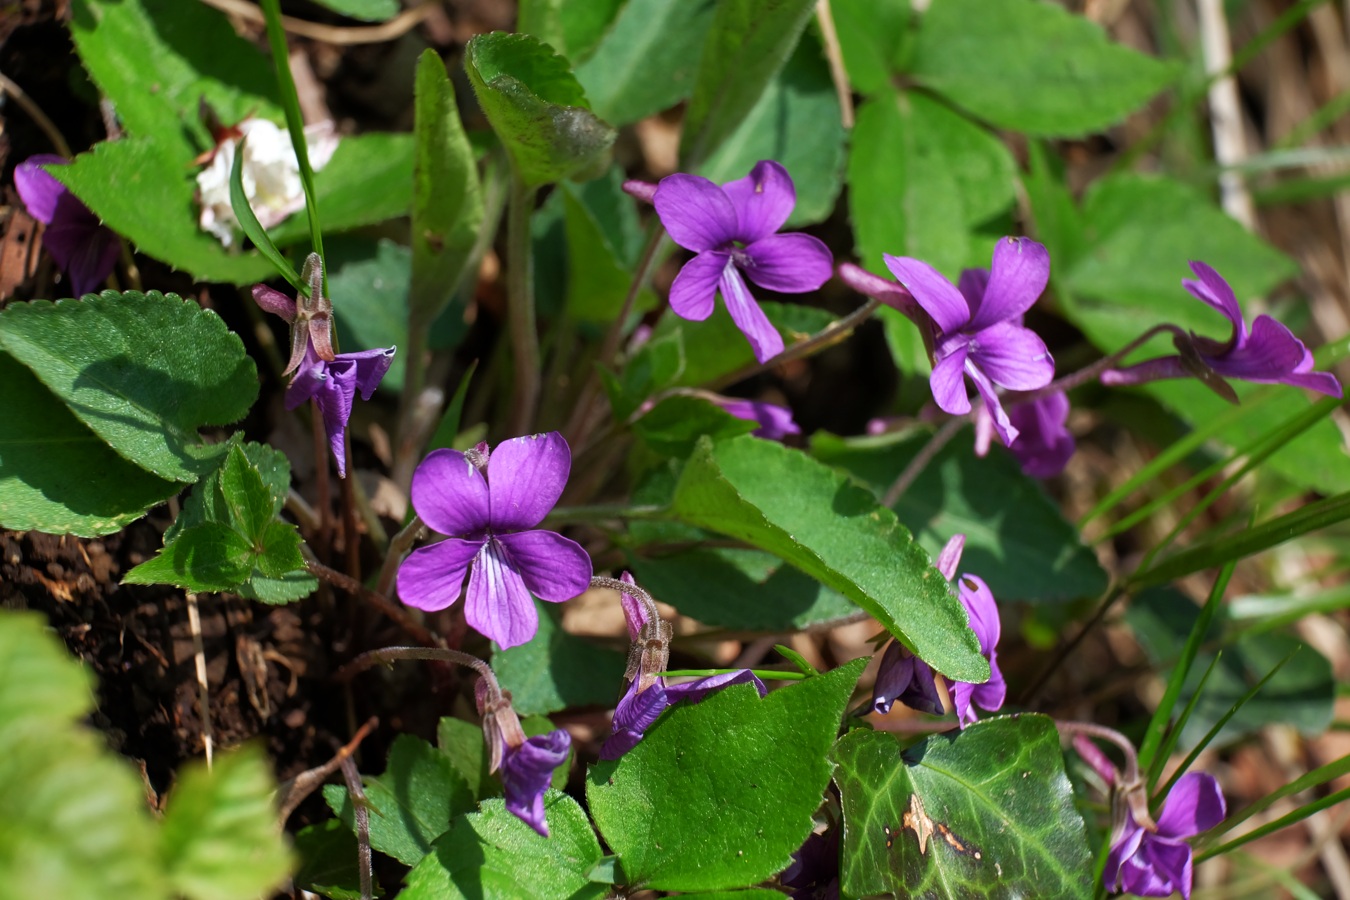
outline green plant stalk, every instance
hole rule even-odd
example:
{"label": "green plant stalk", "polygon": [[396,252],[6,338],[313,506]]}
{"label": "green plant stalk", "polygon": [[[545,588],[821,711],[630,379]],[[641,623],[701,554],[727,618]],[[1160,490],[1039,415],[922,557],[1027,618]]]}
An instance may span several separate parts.
{"label": "green plant stalk", "polygon": [[1208,598],[1188,636],[1181,655],[1173,669],[1163,698],[1156,709],[1151,719],[1139,752],[1140,768],[1145,771],[1151,771],[1154,759],[1163,738],[1164,727],[1170,717],[1201,644],[1218,610],[1221,599],[1235,567],[1235,562],[1230,562],[1223,569],[1216,580]]}
{"label": "green plant stalk", "polygon": [[[1209,679],[1215,670],[1222,656],[1222,651],[1218,651],[1206,669],[1190,698],[1180,714],[1167,730],[1166,736],[1157,751],[1147,774],[1147,788],[1152,793],[1161,774],[1179,739],[1181,734],[1199,702]],[[1165,790],[1152,795],[1151,810],[1156,814],[1166,794]]]}
{"label": "green plant stalk", "polygon": [[[275,66],[280,97],[299,169],[299,174],[304,192],[313,252],[324,258],[316,195],[313,183],[313,171],[308,157],[303,118],[293,77],[289,67],[287,44],[278,0],[260,0],[264,16],[268,40]],[[323,291],[327,296],[327,266],[323,278]]]}
{"label": "green plant stalk", "polygon": [[513,173],[507,212],[507,284],[509,327],[513,358],[514,380],[508,432],[513,436],[528,433],[534,421],[541,385],[541,361],[535,313],[530,218],[537,189],[526,186],[518,173]]}
{"label": "green plant stalk", "polygon": [[1196,855],[1194,862],[1198,864],[1214,856],[1221,855],[1247,843],[1273,833],[1307,818],[1322,810],[1336,805],[1350,798],[1350,788],[1345,788],[1303,806],[1282,817],[1257,828],[1248,833],[1219,846],[1202,852]]}

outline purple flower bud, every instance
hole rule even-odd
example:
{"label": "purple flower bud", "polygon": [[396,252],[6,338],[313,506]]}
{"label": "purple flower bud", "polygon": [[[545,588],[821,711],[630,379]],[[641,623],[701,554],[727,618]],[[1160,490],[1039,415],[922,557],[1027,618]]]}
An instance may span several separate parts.
{"label": "purple flower bud", "polygon": [[883,655],[874,686],[872,704],[873,712],[887,714],[896,700],[911,708],[934,715],[943,715],[944,706],[931,668],[897,641],[892,641]]}
{"label": "purple flower bud", "polygon": [[571,737],[567,731],[558,729],[546,734],[530,737],[517,747],[506,746],[501,771],[506,809],[526,823],[542,836],[547,837],[549,833],[544,813],[543,799],[555,769],[566,761],[571,747]]}
{"label": "purple flower bud", "polygon": [[1149,897],[1167,897],[1178,891],[1185,900],[1190,898],[1193,880],[1193,855],[1187,839],[1211,828],[1223,820],[1226,814],[1224,798],[1215,778],[1209,774],[1192,772],[1180,777],[1168,796],[1158,818],[1156,831],[1150,831],[1136,821],[1133,815],[1126,815],[1113,837],[1103,876],[1105,885],[1109,890]]}
{"label": "purple flower bud", "polygon": [[801,429],[794,421],[791,410],[768,402],[722,397],[714,395],[710,398],[717,405],[732,415],[748,421],[756,422],[760,425],[751,435],[765,439],[781,441],[789,434],[801,434]]}
{"label": "purple flower bud", "polygon": [[599,755],[601,759],[616,760],[639,743],[647,730],[668,706],[681,701],[696,703],[711,693],[734,684],[754,684],[761,697],[767,695],[767,687],[749,669],[710,676],[679,685],[667,686],[664,678],[656,678],[650,686],[640,692],[638,680],[631,682],[616,707],[610,735],[602,745]]}
{"label": "purple flower bud", "polygon": [[99,218],[59,181],[45,170],[44,166],[62,166],[70,164],[65,158],[50,154],[40,154],[28,158],[16,167],[14,175],[16,188],[29,214],[47,226],[43,234],[43,245],[70,279],[72,295],[78,297],[98,287],[113,270],[120,252],[120,243],[115,233],[101,224]]}

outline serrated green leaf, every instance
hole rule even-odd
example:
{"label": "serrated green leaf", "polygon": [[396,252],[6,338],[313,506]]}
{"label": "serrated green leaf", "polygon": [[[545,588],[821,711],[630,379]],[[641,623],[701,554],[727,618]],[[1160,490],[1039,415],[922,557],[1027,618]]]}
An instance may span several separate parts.
{"label": "serrated green leaf", "polygon": [[518,175],[526,187],[536,187],[598,170],[604,163],[617,133],[590,111],[584,92],[564,58],[555,54],[549,46],[528,35],[495,32],[473,37],[467,45],[465,67],[484,113],[512,157]]}
{"label": "serrated green leaf", "polygon": [[704,438],[685,467],[675,491],[673,509],[680,520],[745,542],[773,553],[857,603],[918,656],[949,678],[981,684],[990,674],[962,606],[927,555],[890,510],[880,507],[871,491],[796,450],[745,435],[716,443]]}
{"label": "serrated green leaf", "polygon": [[254,549],[244,537],[228,525],[208,522],[185,529],[166,545],[157,556],[133,568],[121,579],[124,584],[173,584],[189,590],[205,592],[230,591],[248,579],[256,556]]}
{"label": "serrated green leaf", "polygon": [[782,870],[809,833],[831,771],[826,756],[865,660],[857,660],[833,671],[759,697],[751,685],[731,686],[694,704],[678,704],[666,711],[636,747],[617,760],[594,765],[587,776],[587,798],[597,826],[619,859],[628,886],[687,891],[714,890],[753,885]]}
{"label": "serrated green leaf", "polygon": [[210,770],[200,761],[184,766],[168,799],[162,830],[162,852],[166,871],[175,891],[194,900],[221,900],[266,895],[291,873],[293,862],[288,844],[278,827],[274,797],[277,782],[260,747],[252,745],[218,756]]}
{"label": "serrated green leaf", "polygon": [[426,329],[451,299],[469,261],[485,216],[484,202],[473,152],[461,122],[454,91],[443,62],[434,50],[427,49],[419,59],[415,87],[415,130],[416,150],[412,213],[412,257],[408,328],[410,334]]}
{"label": "serrated green leaf", "polygon": [[383,22],[392,18],[400,12],[399,0],[314,0],[318,4],[342,15],[363,21],[374,22]]}
{"label": "serrated green leaf", "polygon": [[680,148],[681,169],[697,170],[737,128],[746,114],[755,106],[771,79],[780,71],[791,54],[814,9],[814,0],[722,0],[717,7],[700,55],[693,90],[686,110]]}
{"label": "serrated green leaf", "polygon": [[255,552],[259,553],[254,562],[255,567],[265,578],[275,580],[293,576],[305,572],[305,561],[300,550],[301,538],[295,525],[288,522],[273,520],[267,525],[261,538],[255,546]]}
{"label": "serrated green leaf", "polygon": [[775,632],[797,630],[852,615],[857,607],[838,592],[827,587],[770,554],[746,548],[707,547],[687,550],[668,556],[629,556],[628,564],[640,584],[660,600],[704,624],[724,628]]}
{"label": "serrated green leaf", "polygon": [[128,896],[153,900],[169,896],[157,858],[159,839],[145,803],[144,790],[129,764],[106,749],[104,737],[75,722],[95,707],[90,679],[78,663],[70,659],[41,614],[0,609],[0,872],[4,873],[4,894],[16,898],[86,898],[90,900],[122,900]]}
{"label": "serrated green leaf", "polygon": [[270,577],[255,569],[248,581],[233,590],[241,597],[275,605],[284,604],[310,596],[317,590],[318,584],[317,579],[305,570],[295,570],[278,577]]}
{"label": "serrated green leaf", "polygon": [[551,713],[565,708],[605,704],[615,700],[620,687],[626,664],[626,654],[600,647],[563,630],[558,620],[557,606],[535,600],[540,622],[536,637],[525,644],[504,650],[494,648],[492,659],[493,668],[503,688],[510,691],[514,708],[522,715]]}
{"label": "serrated green leaf", "polygon": [[545,839],[506,809],[502,800],[487,800],[479,811],[457,819],[448,833],[436,841],[434,851],[421,860],[407,876],[407,887],[399,896],[405,900],[473,900],[485,897],[509,897],[521,900],[599,900],[608,894],[608,885],[591,883],[586,876],[603,855],[585,813],[574,799],[556,790],[549,790],[543,802],[550,835]]}
{"label": "serrated green leaf", "polygon": [[809,32],[804,35],[783,69],[769,81],[758,101],[699,170],[700,174],[718,183],[746,177],[756,163],[767,158],[781,163],[795,182],[796,204],[784,227],[798,227],[823,221],[832,213],[843,181],[846,135],[842,122],[837,91],[818,40]]}
{"label": "serrated green leaf", "polygon": [[30,371],[7,354],[0,351],[0,384],[5,385],[5,412],[0,418],[0,527],[22,531],[33,530],[91,537],[114,532],[141,516],[150,507],[179,492],[181,483],[161,479],[119,456],[77,418]]}
{"label": "serrated green leaf", "polygon": [[0,314],[0,345],[41,379],[87,425],[123,457],[166,479],[195,482],[219,449],[201,445],[197,430],[208,425],[227,425],[244,416],[258,394],[256,369],[238,337],[215,314],[174,295],[107,292],[81,300],[9,304]]}
{"label": "serrated green leaf", "polygon": [[[692,92],[699,53],[713,18],[714,0],[628,0],[586,61],[576,66],[575,73],[597,115],[614,125],[623,126],[670,108]],[[592,2],[565,4],[563,8],[592,6]],[[567,50],[570,59],[578,59],[569,40]]]}
{"label": "serrated green leaf", "polygon": [[252,465],[240,446],[235,445],[227,454],[220,472],[220,483],[222,495],[230,518],[228,523],[240,531],[247,540],[260,541],[274,515],[273,499],[257,468]]}
{"label": "serrated green leaf", "polygon": [[[981,576],[999,600],[1053,603],[1098,596],[1107,586],[1107,577],[1092,551],[1083,544],[1078,531],[1036,480],[1022,474],[1014,456],[998,447],[983,458],[976,457],[971,441],[959,437],[944,446],[927,465],[924,477],[913,483],[893,508],[901,522],[913,530],[917,540],[934,558],[950,538],[959,533],[967,537],[960,570]],[[811,453],[823,462],[843,469],[870,485],[878,495],[883,494],[931,438],[926,434],[902,442],[891,438],[841,439],[825,433],[812,435]]]}
{"label": "serrated green leaf", "polygon": [[[192,488],[177,517],[164,536],[166,544],[185,528],[205,522],[231,523],[230,513],[221,489],[221,476],[228,454],[222,454],[217,468],[199,480]],[[290,464],[285,454],[267,445],[251,442],[239,442],[237,434],[231,440],[231,446],[240,448],[247,462],[261,477],[268,500],[269,518],[279,515],[290,491]]]}
{"label": "serrated green leaf", "polygon": [[903,752],[895,734],[857,730],[840,739],[832,754],[842,799],[844,830],[840,883],[842,896],[894,895],[944,898],[1088,897],[1092,891],[1092,867],[1083,820],[1074,807],[1071,785],[1066,777],[1057,729],[1049,718],[1035,714],[981,721],[963,731],[935,736]]}
{"label": "serrated green leaf", "polygon": [[1099,130],[1117,122],[1165,87],[1176,74],[1176,68],[1109,41],[1096,24],[1043,0],[1014,0],[990,4],[985,0],[934,0],[921,20],[909,75],[993,125],[1038,135],[1073,136]]}
{"label": "serrated green leaf", "polygon": [[[366,798],[373,806],[368,820],[371,846],[411,866],[416,864],[431,851],[433,842],[447,830],[453,817],[473,808],[474,798],[466,782],[453,767],[448,757],[424,741],[409,734],[400,734],[390,748],[386,770],[382,775],[362,777]],[[322,792],[328,805],[354,831],[354,809],[346,788],[340,785],[327,785]]]}

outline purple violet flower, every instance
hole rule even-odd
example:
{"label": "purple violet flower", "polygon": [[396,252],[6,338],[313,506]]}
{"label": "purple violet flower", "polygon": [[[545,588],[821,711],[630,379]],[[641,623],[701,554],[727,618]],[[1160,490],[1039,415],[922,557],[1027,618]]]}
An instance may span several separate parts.
{"label": "purple violet flower", "polygon": [[542,836],[549,837],[544,811],[544,795],[550,785],[554,770],[566,761],[571,747],[571,735],[561,728],[548,733],[528,738],[518,746],[504,748],[500,772],[504,789],[506,809],[526,823]]}
{"label": "purple violet flower", "polygon": [[1342,386],[1332,373],[1313,371],[1314,360],[1310,351],[1286,326],[1266,314],[1258,316],[1248,330],[1232,288],[1216,270],[1199,260],[1189,263],[1198,280],[1184,279],[1182,285],[1195,297],[1223,314],[1232,326],[1231,338],[1223,342],[1191,334],[1188,349],[1193,351],[1196,359],[1173,356],[1152,359],[1121,369],[1109,370],[1101,375],[1101,383],[1109,385],[1132,385],[1163,379],[1196,376],[1196,362],[1219,376],[1259,383],[1278,383],[1307,388],[1336,398],[1343,397]]}
{"label": "purple violet flower", "polygon": [[759,427],[751,434],[762,439],[781,441],[788,435],[801,433],[800,427],[795,423],[791,410],[768,402],[713,396],[712,401],[730,414],[738,418],[758,423]]}
{"label": "purple violet flower", "polygon": [[90,292],[105,280],[112,271],[120,252],[120,241],[115,233],[103,225],[95,214],[59,181],[41,167],[70,164],[62,157],[50,153],[30,156],[16,167],[14,175],[16,188],[29,214],[47,226],[43,233],[43,245],[70,279],[73,296],[78,297]]}
{"label": "purple violet flower", "polygon": [[1185,900],[1190,899],[1193,877],[1193,853],[1186,840],[1207,830],[1222,821],[1226,814],[1225,801],[1216,779],[1207,773],[1192,772],[1181,777],[1168,795],[1158,819],[1156,831],[1148,831],[1127,812],[1113,837],[1103,876],[1108,890],[1148,897],[1167,897],[1178,891]]}
{"label": "purple violet flower", "polygon": [[1051,478],[1061,473],[1076,450],[1076,441],[1066,425],[1070,407],[1067,395],[1061,391],[1055,391],[1030,401],[1014,405],[1009,412],[1010,423],[1019,431],[1019,436],[1009,449],[1021,464],[1023,473],[1031,477],[1043,479]]}
{"label": "purple violet flower", "polygon": [[1008,237],[999,241],[994,250],[991,270],[966,269],[955,287],[930,265],[916,259],[884,255],[885,264],[933,321],[934,368],[929,382],[937,405],[951,415],[965,415],[972,409],[963,380],[968,375],[992,415],[994,426],[1004,444],[1011,447],[1019,432],[1002,408],[995,387],[1026,391],[1042,388],[1054,378],[1054,362],[1042,339],[1019,321],[1044,290],[1049,278],[1049,256],[1044,246],[1029,239]]}
{"label": "purple violet flower", "polygon": [[832,827],[823,834],[809,834],[800,849],[792,854],[792,861],[779,877],[780,885],[794,889],[790,896],[795,900],[838,900],[840,895],[838,881],[840,865],[840,828]]}
{"label": "purple violet flower", "polygon": [[775,161],[758,162],[747,177],[719,186],[705,178],[678,172],[661,180],[652,198],[661,221],[675,243],[698,254],[680,270],[670,290],[670,308],[680,317],[695,321],[706,320],[713,312],[716,293],[720,293],[734,322],[749,340],[757,361],[762,363],[784,350],[781,336],[754,300],[742,276],[767,289],[793,294],[818,290],[831,276],[832,256],[824,244],[815,237],[799,233],[777,234],[795,206],[795,187],[786,170]]}
{"label": "purple violet flower", "polygon": [[649,687],[639,692],[639,679],[633,679],[616,707],[612,724],[612,733],[603,743],[599,753],[601,759],[610,760],[617,759],[637,745],[643,738],[647,730],[667,707],[681,701],[697,703],[713,692],[735,684],[753,684],[761,697],[767,695],[767,686],[747,668],[731,672],[714,675],[677,685],[666,685],[664,677],[657,677]]}
{"label": "purple violet flower", "polygon": [[932,669],[923,661],[897,641],[891,641],[883,655],[877,674],[873,693],[872,710],[879,714],[887,714],[897,700],[909,708],[935,715],[943,715],[945,709]]}
{"label": "purple violet flower", "polygon": [[505,648],[521,645],[534,637],[539,623],[531,594],[549,602],[563,602],[586,591],[592,575],[591,558],[579,544],[552,531],[535,529],[560,498],[570,472],[570,449],[560,433],[554,432],[506,440],[489,453],[485,443],[467,452],[443,449],[430,453],[414,472],[411,491],[415,511],[429,527],[451,538],[413,551],[403,562],[397,574],[398,592],[404,603],[428,611],[445,609],[461,597],[466,573],[469,577],[465,610],[467,624]]}
{"label": "purple violet flower", "polygon": [[[311,318],[297,326],[296,303],[284,294],[260,284],[253,287],[254,300],[264,309],[287,319],[292,325],[294,347],[292,361],[287,370],[295,372],[284,394],[285,409],[293,410],[312,399],[317,403],[340,477],[345,477],[345,434],[356,393],[368,401],[391,366],[396,348],[381,348],[333,355],[329,336],[330,319],[326,316]],[[316,345],[315,332],[322,334],[317,340],[325,346],[332,359],[324,359]]]}

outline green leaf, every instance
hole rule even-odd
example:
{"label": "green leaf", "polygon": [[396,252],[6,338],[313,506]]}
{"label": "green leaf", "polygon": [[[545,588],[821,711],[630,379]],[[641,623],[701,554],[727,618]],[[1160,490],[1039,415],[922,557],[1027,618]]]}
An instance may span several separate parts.
{"label": "green leaf", "polygon": [[285,454],[267,445],[250,442],[238,442],[237,436],[230,441],[230,451],[221,455],[218,467],[202,478],[191,489],[178,516],[164,535],[166,543],[174,538],[185,528],[207,522],[234,525],[231,511],[221,487],[223,471],[235,448],[241,451],[247,466],[256,473],[261,480],[266,499],[267,518],[275,517],[281,512],[290,489],[290,464]]}
{"label": "green leaf", "polygon": [[891,85],[913,15],[912,5],[901,0],[833,0],[830,5],[846,69],[852,89],[868,95]]}
{"label": "green leaf", "polygon": [[[1083,544],[1077,530],[1036,480],[1022,474],[1014,456],[998,447],[982,459],[975,456],[971,442],[957,438],[942,448],[926,467],[925,475],[912,484],[893,508],[900,521],[913,530],[917,540],[934,557],[956,533],[967,536],[960,570],[981,576],[997,598],[1004,601],[1061,602],[1099,595],[1107,586],[1107,577],[1093,552]],[[844,469],[883,494],[930,439],[928,434],[897,442],[894,437],[843,439],[822,432],[812,436],[811,454],[823,462]]]}
{"label": "green leaf", "polygon": [[[617,126],[627,125],[667,109],[688,97],[693,88],[698,55],[711,24],[716,3],[711,0],[628,0],[603,38],[586,61],[576,66],[576,77],[584,89],[596,115]],[[593,2],[564,4],[564,9],[591,6]],[[569,40],[567,50],[571,59],[577,59]]]}
{"label": "green leaf", "polygon": [[236,444],[227,454],[220,475],[221,492],[230,518],[230,523],[248,539],[257,540],[262,538],[274,516],[273,498],[258,469],[252,465],[241,447]]}
{"label": "green leaf", "polygon": [[167,874],[175,892],[197,900],[225,900],[269,894],[291,873],[293,860],[287,842],[279,832],[275,802],[276,780],[260,747],[252,745],[218,756],[209,771],[203,762],[192,762],[181,770],[168,801],[162,829],[162,853]]}
{"label": "green leaf", "polygon": [[412,213],[412,281],[408,301],[410,334],[424,331],[449,302],[469,262],[486,214],[473,151],[464,132],[453,88],[443,61],[435,51],[428,48],[418,60],[415,89],[415,130],[416,150]]}
{"label": "green leaf", "polygon": [[770,81],[786,63],[815,8],[814,0],[722,0],[718,5],[703,46],[691,96],[685,114],[680,150],[681,170],[697,170],[738,127],[745,116],[756,104]]}
{"label": "green leaf", "polygon": [[617,132],[591,112],[583,90],[565,60],[535,38],[525,35],[496,32],[473,37],[467,45],[465,67],[482,109],[511,156],[520,179],[529,188],[597,171],[605,162]]}
{"label": "green leaf", "polygon": [[394,17],[400,10],[399,0],[315,0],[318,4],[342,15],[362,21],[375,22],[383,22]]}
{"label": "green leaf", "polygon": [[[562,0],[543,0],[543,2],[556,4],[559,8],[559,27],[562,37],[562,46],[558,48],[576,65],[588,60],[628,0],[591,0],[585,3],[566,2]],[[523,9],[529,2],[521,4]],[[518,28],[521,32],[527,29]]]}
{"label": "green leaf", "polygon": [[1053,719],[1036,714],[985,720],[962,731],[934,736],[903,751],[895,734],[857,729],[840,740],[832,753],[845,819],[840,883],[841,895],[953,898],[1082,897],[1092,896],[1092,867],[1083,820],[1075,808]]}
{"label": "green leaf", "polygon": [[649,729],[641,742],[617,761],[602,762],[591,768],[587,778],[587,799],[599,830],[618,857],[628,886],[687,891],[726,889],[753,885],[782,870],[810,832],[831,772],[827,757],[849,698],[866,661],[861,659],[760,698],[751,685],[731,686],[694,704],[676,704]]}
{"label": "green leaf", "polygon": [[[1191,276],[1186,260],[1205,260],[1227,279],[1241,302],[1263,294],[1298,271],[1290,260],[1217,209],[1209,199],[1182,183],[1159,177],[1124,174],[1099,180],[1088,193],[1082,207],[1090,249],[1066,272],[1052,269],[1069,317],[1099,348],[1110,353],[1139,336],[1149,324],[1166,321],[1226,341],[1230,327],[1223,317],[1185,292],[1180,280]],[[1292,483],[1326,492],[1350,491],[1350,470],[1345,466],[1340,433],[1330,420],[1319,423],[1267,459],[1267,466]],[[1301,411],[1311,401],[1290,387],[1274,395],[1279,402],[1255,404],[1251,398],[1262,389],[1234,381],[1233,385],[1243,402],[1243,414],[1216,436],[1229,446],[1244,446],[1290,418],[1291,404]],[[1176,380],[1152,383],[1141,388],[1182,418],[1200,427],[1233,408],[1197,381]],[[1176,352],[1165,338],[1151,343],[1129,361]],[[1255,317],[1249,307],[1247,321]]]}
{"label": "green leaf", "polygon": [[233,158],[229,179],[229,192],[231,208],[244,234],[273,266],[277,272],[298,291],[308,294],[310,289],[292,263],[281,254],[259,221],[251,206],[242,180],[243,164],[245,156],[246,138],[241,138]]}
{"label": "green leaf", "polygon": [[[415,252],[384,237],[376,243],[350,238],[331,242],[329,249],[329,290],[333,303],[339,342],[348,351],[401,345],[407,340],[411,313],[409,309],[412,262]],[[379,387],[386,389],[402,389],[407,363],[406,353],[395,353],[388,373]]]}
{"label": "green leaf", "polygon": [[[645,400],[655,392],[670,386],[682,373],[685,367],[683,329],[677,326],[673,329],[652,337],[631,357],[618,378],[608,377],[605,382],[616,421],[627,421]],[[602,374],[609,376],[608,370],[602,370]]]}
{"label": "green leaf", "polygon": [[[455,770],[467,783],[474,798],[479,801],[503,790],[496,774],[488,772],[488,754],[481,727],[477,724],[450,717],[443,717],[438,724],[437,746],[449,759]],[[531,715],[521,719],[522,728],[527,737],[545,734],[554,730],[552,722],[543,716]],[[565,786],[571,766],[572,753],[568,758],[557,766],[553,774],[552,785],[560,789]]]}
{"label": "green leaf", "polygon": [[796,191],[796,205],[785,227],[797,227],[824,221],[833,211],[841,186],[844,169],[846,134],[842,123],[838,95],[818,40],[810,32],[804,35],[783,69],[768,83],[756,104],[745,114],[741,123],[699,169],[700,174],[718,183],[745,177],[759,160],[772,159],[782,164],[793,178]]}
{"label": "green leaf", "polygon": [[457,818],[449,832],[435,842],[434,851],[421,860],[407,876],[407,888],[399,895],[402,900],[475,900],[486,897],[508,897],[523,900],[599,900],[608,894],[608,885],[591,883],[587,876],[603,854],[584,812],[574,799],[556,790],[550,790],[543,801],[550,837],[544,838],[506,809],[502,800],[484,801],[480,812]]}
{"label": "green leaf", "polygon": [[[692,386],[706,385],[755,361],[747,339],[734,324],[724,307],[719,301],[717,310],[708,319],[701,322],[683,320],[673,316],[663,317],[654,330],[652,342],[678,332],[682,333],[682,368],[674,378],[674,384]],[[763,301],[758,305],[784,338],[785,344],[789,346],[828,326],[836,317],[826,310],[818,307]]]}
{"label": "green leaf", "polygon": [[[372,847],[409,865],[414,865],[432,850],[432,842],[446,831],[453,817],[473,808],[475,798],[463,778],[456,772],[447,756],[420,739],[408,734],[400,734],[390,749],[386,771],[380,776],[363,776],[364,791],[370,804],[369,830]],[[348,827],[354,830],[354,808],[346,788],[340,785],[326,785],[323,790],[325,800]]]}
{"label": "green leaf", "polygon": [[0,609],[0,864],[6,896],[29,898],[82,898],[86,900],[122,900],[126,898],[163,898],[169,895],[157,859],[159,839],[139,780],[129,763],[107,750],[104,736],[76,723],[95,707],[91,680],[80,664],[71,660],[41,614]]}
{"label": "green leaf", "polygon": [[674,511],[682,521],[744,541],[775,554],[858,604],[934,669],[955,680],[980,683],[989,678],[989,668],[968,625],[966,612],[922,549],[890,511],[879,507],[873,494],[854,481],[797,451],[778,444],[745,436],[714,443],[704,437],[683,471],[675,492]]}
{"label": "green leaf", "polygon": [[21,531],[34,530],[91,537],[114,532],[141,516],[150,507],[179,492],[181,484],[159,478],[119,456],[77,418],[31,372],[7,354],[0,351],[0,383],[5,386],[5,412],[0,418],[0,527]]}
{"label": "green leaf", "polygon": [[525,644],[504,650],[493,648],[492,665],[503,688],[510,691],[514,708],[522,715],[544,714],[572,707],[600,705],[614,701],[620,688],[626,664],[626,654],[598,647],[589,641],[569,634],[560,626],[558,607],[535,600],[539,616],[539,630],[535,637]]}
{"label": "green leaf", "polygon": [[274,580],[291,578],[298,574],[307,574],[304,558],[300,550],[301,538],[295,525],[273,519],[253,547],[257,556],[253,563],[265,579]]}
{"label": "green leaf", "polygon": [[674,395],[664,399],[634,422],[633,430],[657,454],[681,458],[688,457],[701,436],[707,435],[715,440],[747,434],[757,429],[758,423],[735,416],[703,397],[684,395]]}
{"label": "green leaf", "polygon": [[749,549],[708,547],[687,550],[668,556],[629,556],[628,563],[639,583],[661,601],[671,604],[683,614],[710,626],[772,632],[793,631],[851,616],[857,608],[847,598],[766,552]]}
{"label": "green leaf", "polygon": [[[292,880],[297,887],[336,900],[361,900],[357,839],[338,819],[329,819],[301,829],[293,839],[301,862]],[[384,892],[376,885],[376,896],[381,896]]]}
{"label": "green leaf", "polygon": [[935,0],[922,18],[909,74],[921,83],[996,126],[1038,135],[1073,136],[1099,130],[1119,121],[1170,83],[1176,68],[1109,41],[1097,25],[1042,0],[1014,0],[991,4],[984,0]]}
{"label": "green leaf", "polygon": [[228,525],[209,522],[185,529],[166,545],[157,556],[133,568],[121,579],[124,584],[171,584],[195,591],[208,592],[229,591],[246,581],[252,571],[256,553],[245,537]]}
{"label": "green leaf", "polygon": [[0,346],[33,371],[88,426],[124,457],[166,479],[195,482],[218,449],[201,445],[197,429],[209,425],[226,425],[243,417],[257,396],[256,369],[238,337],[215,314],[174,295],[127,293],[120,295],[110,291],[81,300],[9,304],[0,314]]}
{"label": "green leaf", "polygon": [[[587,322],[608,323],[620,314],[633,278],[642,237],[642,232],[633,200],[622,191],[623,172],[615,165],[604,176],[579,185],[568,183],[562,184],[563,222],[567,248],[567,312],[576,319]],[[655,305],[655,298],[649,288],[638,293],[635,309],[649,309]]]}
{"label": "green leaf", "polygon": [[[1298,651],[1264,687],[1232,717],[1216,737],[1216,745],[1231,743],[1272,723],[1287,723],[1309,738],[1324,732],[1332,720],[1336,681],[1328,659],[1287,633],[1268,633],[1243,636],[1239,632],[1220,642],[1223,652],[1180,736],[1181,746],[1192,746],[1255,684],[1292,651]],[[1193,602],[1173,589],[1144,590],[1131,603],[1124,616],[1150,659],[1166,677],[1201,612]],[[1200,678],[1213,661],[1213,652],[1200,652],[1178,696],[1178,705],[1186,705],[1195,694]],[[1207,638],[1209,645],[1224,629],[1228,614],[1222,605]]]}

